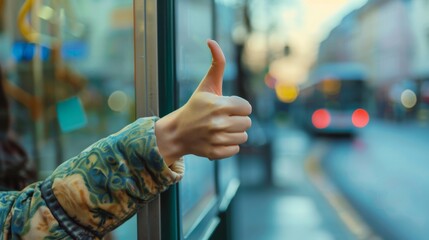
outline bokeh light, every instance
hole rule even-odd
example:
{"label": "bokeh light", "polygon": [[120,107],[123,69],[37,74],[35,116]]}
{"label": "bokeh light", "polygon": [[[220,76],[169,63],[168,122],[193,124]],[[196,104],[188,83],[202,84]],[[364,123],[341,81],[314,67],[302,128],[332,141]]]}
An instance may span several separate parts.
{"label": "bokeh light", "polygon": [[362,128],[366,126],[369,122],[370,118],[369,115],[367,111],[363,109],[358,109],[354,111],[352,115],[352,122],[355,127]]}
{"label": "bokeh light", "polygon": [[122,91],[115,91],[109,96],[108,101],[108,107],[114,111],[119,112],[125,111],[127,109],[128,101],[129,103],[127,95]]}
{"label": "bokeh light", "polygon": [[291,85],[281,84],[277,84],[275,87],[275,91],[278,99],[283,102],[288,103],[295,101],[299,94],[299,90],[297,86]]}
{"label": "bokeh light", "polygon": [[412,90],[408,89],[405,89],[401,94],[401,102],[404,107],[408,108],[412,108],[416,105],[417,101],[417,99],[416,95]]}
{"label": "bokeh light", "polygon": [[341,83],[339,80],[335,79],[327,79],[323,81],[321,87],[322,85],[322,91],[327,94],[330,95],[337,95],[340,91],[341,87]]}
{"label": "bokeh light", "polygon": [[315,128],[322,129],[328,127],[331,121],[331,118],[329,112],[325,109],[319,109],[315,111],[312,116],[312,122]]}

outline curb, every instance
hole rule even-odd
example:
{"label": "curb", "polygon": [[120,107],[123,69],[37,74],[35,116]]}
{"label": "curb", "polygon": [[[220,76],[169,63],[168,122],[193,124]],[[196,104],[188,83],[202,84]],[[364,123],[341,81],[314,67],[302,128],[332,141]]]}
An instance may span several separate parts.
{"label": "curb", "polygon": [[326,152],[327,148],[326,144],[319,143],[314,146],[308,157],[305,161],[305,170],[311,182],[325,199],[333,208],[340,219],[355,238],[359,240],[381,240],[381,238],[371,230],[371,229],[347,200],[335,185],[324,172],[320,164],[320,156],[323,156]]}

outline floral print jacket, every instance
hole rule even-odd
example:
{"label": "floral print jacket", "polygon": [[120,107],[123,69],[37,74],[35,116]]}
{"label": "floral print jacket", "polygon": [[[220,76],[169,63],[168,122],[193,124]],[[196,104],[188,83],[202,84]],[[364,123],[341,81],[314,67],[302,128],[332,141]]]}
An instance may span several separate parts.
{"label": "floral print jacket", "polygon": [[184,171],[183,159],[168,167],[158,152],[154,130],[156,116],[137,120],[120,131],[96,142],[74,158],[69,159],[57,168],[46,180],[30,185],[20,192],[0,192],[0,239],[101,239],[104,235],[120,225],[134,214],[140,206],[181,179]]}

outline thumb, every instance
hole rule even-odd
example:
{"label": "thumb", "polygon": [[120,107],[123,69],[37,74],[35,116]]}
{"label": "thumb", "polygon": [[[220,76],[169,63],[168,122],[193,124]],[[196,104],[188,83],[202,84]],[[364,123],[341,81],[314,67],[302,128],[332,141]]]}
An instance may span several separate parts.
{"label": "thumb", "polygon": [[198,92],[200,91],[213,93],[219,96],[222,96],[222,88],[223,76],[226,62],[225,57],[220,47],[216,41],[212,40],[208,40],[207,43],[212,55],[212,63],[206,75],[201,82],[196,91]]}

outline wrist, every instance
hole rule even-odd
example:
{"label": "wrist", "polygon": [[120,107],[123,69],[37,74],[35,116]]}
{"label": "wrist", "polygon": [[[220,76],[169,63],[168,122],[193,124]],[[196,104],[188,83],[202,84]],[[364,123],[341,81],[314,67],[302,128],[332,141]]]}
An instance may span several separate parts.
{"label": "wrist", "polygon": [[156,121],[155,126],[155,133],[158,150],[167,165],[170,166],[176,161],[180,159],[184,155],[182,152],[182,147],[180,146],[181,142],[178,136],[179,135],[177,130],[178,128],[177,116],[178,112],[176,111]]}

